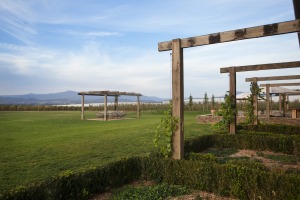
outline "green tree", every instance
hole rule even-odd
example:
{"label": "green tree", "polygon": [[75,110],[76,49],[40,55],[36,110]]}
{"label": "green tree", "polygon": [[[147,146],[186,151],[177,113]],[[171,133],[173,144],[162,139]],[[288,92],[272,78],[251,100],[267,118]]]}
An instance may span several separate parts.
{"label": "green tree", "polygon": [[189,111],[192,111],[193,109],[193,98],[191,94],[190,93],[188,107],[189,107]]}
{"label": "green tree", "polygon": [[213,94],[211,100],[211,105],[212,109],[215,109],[215,98]]}
{"label": "green tree", "polygon": [[206,91],[204,97],[204,102],[203,103],[204,105],[203,110],[207,111],[208,109],[208,97]]}

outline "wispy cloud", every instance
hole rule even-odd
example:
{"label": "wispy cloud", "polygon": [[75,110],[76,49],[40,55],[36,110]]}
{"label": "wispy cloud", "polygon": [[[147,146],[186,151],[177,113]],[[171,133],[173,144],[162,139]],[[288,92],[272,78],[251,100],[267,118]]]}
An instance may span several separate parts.
{"label": "wispy cloud", "polygon": [[118,32],[101,31],[93,31],[89,32],[79,31],[69,30],[65,30],[63,31],[58,31],[56,32],[60,33],[73,36],[84,37],[102,37],[115,36],[122,35]]}
{"label": "wispy cloud", "polygon": [[[276,21],[285,21],[293,18],[293,13],[291,9],[291,2],[287,5],[286,0],[272,1],[246,0],[242,2],[234,0],[221,0],[217,1],[193,0],[188,1],[174,0],[158,1],[104,1],[92,0],[87,2],[66,0],[41,0],[19,1],[1,0],[0,5],[0,38],[4,40],[0,44],[0,77],[6,76],[5,80],[0,78],[0,89],[2,93],[7,85],[17,91],[20,80],[26,80],[23,85],[30,92],[65,90],[120,90],[142,92],[143,94],[169,97],[171,85],[171,71],[170,52],[157,52],[157,42],[175,38],[195,36],[250,26],[255,26]],[[269,38],[206,46],[184,50],[185,64],[185,89],[186,95],[200,96],[206,91],[217,95],[222,94],[228,89],[228,75],[219,73],[219,68],[234,65],[243,65],[294,60],[298,58],[299,49],[296,35],[286,35]],[[238,74],[239,90],[248,90],[249,86],[243,82],[246,75],[254,76],[250,74]],[[9,77],[17,77],[19,82],[11,81]],[[25,82],[30,79],[30,83],[36,83],[27,86]]]}

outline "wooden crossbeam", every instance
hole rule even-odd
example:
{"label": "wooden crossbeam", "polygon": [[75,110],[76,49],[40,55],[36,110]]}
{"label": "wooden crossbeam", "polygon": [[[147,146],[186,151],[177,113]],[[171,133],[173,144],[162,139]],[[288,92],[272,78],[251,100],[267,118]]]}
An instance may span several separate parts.
{"label": "wooden crossbeam", "polygon": [[[278,76],[262,77],[254,77],[258,80],[256,81],[264,81],[279,80],[287,80],[300,79],[300,75],[291,75],[289,76]],[[255,79],[253,78],[246,78],[245,81],[247,82],[251,82]]]}
{"label": "wooden crossbeam", "polygon": [[300,86],[300,83],[276,83],[274,84],[260,84],[260,87],[266,87],[268,85],[271,87],[275,87],[286,86]]}
{"label": "wooden crossbeam", "polygon": [[[235,66],[236,70],[236,72],[252,71],[263,70],[277,69],[290,68],[295,68],[300,67],[300,61],[295,61],[293,62],[278,63],[262,64],[257,65],[239,66]],[[224,68],[220,68],[220,73],[229,73],[231,67],[226,67]]]}
{"label": "wooden crossbeam", "polygon": [[118,96],[122,95],[129,96],[142,96],[142,94],[141,93],[127,92],[111,91],[86,91],[84,92],[79,92],[78,95],[84,95],[101,96]]}
{"label": "wooden crossbeam", "polygon": [[[206,35],[186,38],[181,39],[181,48],[186,48],[206,45],[227,42],[241,40],[255,38],[264,37],[268,36],[284,34],[296,32],[300,32],[300,19],[285,22],[270,24],[259,26],[253,27],[234,30],[222,32]],[[158,51],[165,51],[172,50],[172,41],[162,42],[158,43]]]}

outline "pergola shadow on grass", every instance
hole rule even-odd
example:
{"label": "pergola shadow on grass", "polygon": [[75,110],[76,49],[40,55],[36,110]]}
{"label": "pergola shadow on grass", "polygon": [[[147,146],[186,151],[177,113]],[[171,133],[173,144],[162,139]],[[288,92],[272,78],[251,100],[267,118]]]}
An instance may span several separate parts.
{"label": "pergola shadow on grass", "polygon": [[106,121],[108,120],[107,101],[107,97],[109,96],[113,96],[115,99],[114,104],[115,102],[115,111],[117,111],[118,103],[118,97],[122,95],[127,96],[136,96],[137,98],[137,118],[140,118],[140,96],[142,96],[143,95],[139,93],[129,92],[111,91],[87,91],[85,92],[79,92],[78,95],[82,95],[82,103],[81,118],[82,120],[85,119],[84,110],[84,97],[85,95],[98,96],[104,96],[104,108],[103,117],[104,121]]}
{"label": "pergola shadow on grass", "polygon": [[[216,33],[200,36],[172,40],[158,43],[158,51],[165,51],[172,50],[172,113],[174,117],[178,118],[177,129],[173,134],[172,138],[173,144],[173,159],[182,159],[184,155],[184,89],[183,62],[183,49],[188,48],[206,45],[209,45],[227,42],[264,37],[292,33],[298,33],[299,42],[300,44],[300,4],[299,0],[293,0],[294,10],[296,20],[293,20],[285,22],[276,23],[253,27],[234,30]],[[235,106],[236,102],[235,94],[236,96],[236,67],[227,68],[228,71],[222,73],[230,73],[230,95],[234,96],[231,101]],[[234,121],[230,126],[230,133],[236,133],[236,115]],[[300,67],[300,62],[296,62],[291,65],[297,64],[293,67]],[[256,66],[254,70],[259,70],[260,66]]]}

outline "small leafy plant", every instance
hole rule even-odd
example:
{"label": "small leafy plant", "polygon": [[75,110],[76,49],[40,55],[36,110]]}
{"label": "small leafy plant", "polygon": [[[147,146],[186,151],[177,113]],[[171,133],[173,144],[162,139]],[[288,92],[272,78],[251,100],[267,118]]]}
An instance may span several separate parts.
{"label": "small leafy plant", "polygon": [[222,116],[222,120],[217,123],[213,125],[215,132],[220,133],[228,133],[229,128],[229,124],[233,121],[236,114],[236,107],[234,103],[232,101],[232,96],[229,94],[225,94],[224,102],[221,103],[221,107],[220,108],[217,112],[217,115]]}
{"label": "small leafy plant", "polygon": [[171,157],[172,151],[172,137],[173,133],[177,130],[178,126],[177,124],[179,121],[177,117],[172,116],[172,103],[170,103],[169,108],[168,110],[164,112],[164,116],[161,118],[161,122],[160,123],[157,127],[155,134],[154,141],[155,146],[159,149],[160,153],[166,158],[167,158]]}
{"label": "small leafy plant", "polygon": [[254,124],[254,123],[257,118],[258,117],[254,115],[254,96],[258,96],[258,97],[262,98],[264,97],[260,96],[261,88],[259,88],[257,83],[253,82],[251,82],[250,90],[251,92],[250,96],[247,99],[248,103],[246,109],[246,124]]}

